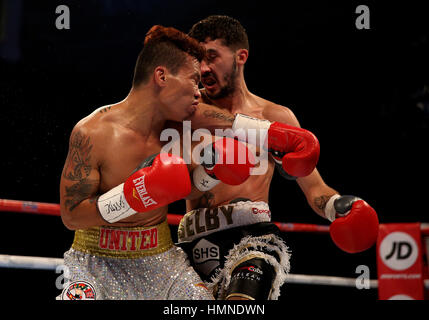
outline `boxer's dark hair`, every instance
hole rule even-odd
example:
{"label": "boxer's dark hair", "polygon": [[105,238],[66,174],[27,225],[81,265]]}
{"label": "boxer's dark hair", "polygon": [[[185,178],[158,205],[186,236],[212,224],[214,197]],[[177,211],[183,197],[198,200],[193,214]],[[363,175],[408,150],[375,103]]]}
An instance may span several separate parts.
{"label": "boxer's dark hair", "polygon": [[185,63],[187,54],[201,62],[205,55],[205,49],[194,39],[182,32],[174,28],[155,25],[150,29],[146,35],[143,48],[139,54],[134,71],[133,86],[134,87],[146,82],[150,77],[157,66],[165,66],[172,74],[177,74],[181,66]]}
{"label": "boxer's dark hair", "polygon": [[204,42],[208,37],[212,40],[221,39],[225,45],[234,50],[241,49],[245,49],[249,50],[249,46],[248,37],[246,31],[239,21],[231,17],[222,15],[212,15],[194,24],[188,34],[200,42]]}

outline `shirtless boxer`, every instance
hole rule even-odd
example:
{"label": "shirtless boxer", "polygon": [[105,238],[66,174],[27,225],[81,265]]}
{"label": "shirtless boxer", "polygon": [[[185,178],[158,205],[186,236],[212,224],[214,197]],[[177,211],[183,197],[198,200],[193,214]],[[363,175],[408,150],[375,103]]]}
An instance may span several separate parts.
{"label": "shirtless boxer", "polygon": [[[269,221],[271,217],[268,202],[269,187],[275,167],[285,178],[297,181],[312,209],[319,215],[332,221],[330,229],[332,239],[339,247],[348,252],[356,252],[366,250],[375,243],[378,229],[378,220],[375,212],[365,201],[353,196],[341,196],[324,182],[316,168],[312,168],[308,175],[298,177],[287,170],[288,156],[289,150],[280,150],[267,145],[271,155],[266,174],[252,176],[244,183],[238,186],[218,185],[196,200],[187,200],[187,213],[180,223],[178,235],[180,244],[186,251],[198,273],[213,291],[216,299],[277,299],[289,269],[289,250],[278,234],[278,228]],[[299,123],[292,111],[288,108],[266,100],[251,93],[247,88],[243,72],[249,53],[248,39],[245,30],[237,20],[226,16],[211,16],[195,24],[189,34],[205,46],[206,56],[201,65],[201,73],[203,86],[201,102],[222,108],[222,112],[210,111],[198,112],[192,117],[193,127],[206,126],[209,120],[212,127],[259,128],[268,130],[268,144],[280,144],[281,137],[271,136],[280,123],[299,128]]]}
{"label": "shirtless boxer", "polygon": [[[124,101],[98,109],[77,123],[71,133],[69,151],[61,177],[60,188],[61,217],[66,227],[76,232],[71,249],[63,255],[68,272],[66,276],[70,283],[77,280],[86,281],[94,285],[97,299],[214,299],[190,265],[183,250],[173,245],[169,228],[166,221],[168,204],[191,195],[192,184],[188,166],[179,155],[169,155],[161,153],[160,133],[166,120],[181,121],[189,117],[195,112],[199,97],[200,63],[204,55],[204,48],[196,41],[176,29],[154,26],[146,36],[144,46],[137,59],[131,91]],[[225,173],[230,179],[232,165],[219,170],[219,165],[215,164],[216,169]],[[240,177],[233,173],[239,184],[247,178],[245,173]],[[196,180],[206,173],[203,169],[199,176],[194,176],[194,183],[201,183]],[[217,179],[223,179],[218,173]],[[235,143],[233,148],[241,145]]]}

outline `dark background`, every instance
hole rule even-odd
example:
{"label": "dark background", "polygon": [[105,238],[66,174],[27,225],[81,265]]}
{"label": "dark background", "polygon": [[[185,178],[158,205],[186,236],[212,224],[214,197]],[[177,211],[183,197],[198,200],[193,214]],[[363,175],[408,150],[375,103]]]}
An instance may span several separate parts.
{"label": "dark background", "polygon": [[[0,198],[59,203],[59,180],[67,151],[69,135],[76,122],[100,106],[123,100],[130,89],[134,65],[147,31],[154,23],[174,27],[187,32],[195,22],[212,14],[226,14],[237,18],[247,30],[250,42],[250,55],[245,70],[247,84],[251,92],[292,109],[303,127],[315,133],[321,144],[321,154],[318,168],[326,183],[343,194],[352,194],[363,198],[376,209],[381,223],[400,222],[429,222],[426,205],[428,173],[429,77],[429,21],[426,8],[421,5],[403,4],[398,6],[368,2],[341,4],[323,1],[309,3],[262,1],[193,1],[18,1],[0,0],[0,122],[1,167]],[[0,254],[59,257],[71,246],[73,233],[64,227],[59,217],[1,212]],[[334,246],[328,235],[283,233],[292,251],[292,273],[355,277],[358,264],[370,266],[372,280],[377,278],[375,248],[353,255],[344,253]],[[270,198],[274,221],[329,224],[311,210],[296,183],[287,181],[275,175],[271,187]],[[8,285],[8,296],[18,295],[36,282],[43,287],[36,297],[48,301],[60,292],[55,288],[56,273],[52,271],[40,271],[0,269],[0,280]],[[282,291],[281,299],[356,299],[364,301],[377,300],[377,290],[288,284]],[[63,4],[69,6],[71,17],[71,30],[59,30],[55,28],[56,7]],[[367,4],[370,10],[370,30],[357,30],[355,8],[360,4]],[[183,214],[185,208],[183,202],[170,205],[170,212]]]}

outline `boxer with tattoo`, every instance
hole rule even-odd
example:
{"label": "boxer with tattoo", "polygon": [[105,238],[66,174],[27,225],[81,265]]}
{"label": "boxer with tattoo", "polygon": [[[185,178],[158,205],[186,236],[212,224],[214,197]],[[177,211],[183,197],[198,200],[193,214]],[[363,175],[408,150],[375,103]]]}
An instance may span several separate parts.
{"label": "boxer with tattoo", "polygon": [[[166,220],[168,204],[198,192],[193,186],[209,179],[212,187],[221,181],[238,184],[246,180],[249,174],[249,163],[237,166],[215,162],[210,164],[210,169],[218,174],[214,178],[207,167],[185,163],[181,154],[163,153],[160,134],[167,120],[181,121],[190,117],[196,111],[199,101],[200,62],[204,56],[204,49],[198,42],[176,29],[154,26],[149,30],[136,63],[131,91],[123,101],[98,109],[77,123],[71,133],[68,155],[64,166],[60,184],[60,197],[61,217],[66,227],[76,232],[71,248],[64,255],[68,281],[86,281],[94,286],[97,299],[214,299],[190,264],[183,250],[173,244],[169,227]],[[221,154],[230,148],[245,149],[245,145],[235,140],[221,149],[227,138],[213,142],[209,147]]]}
{"label": "boxer with tattoo", "polygon": [[266,130],[266,137],[263,147],[271,155],[267,160],[267,171],[263,174],[253,175],[242,184],[235,186],[221,184],[206,192],[199,199],[187,200],[187,213],[181,221],[178,232],[179,242],[190,258],[195,269],[210,288],[217,299],[277,299],[289,269],[289,250],[278,234],[278,229],[271,221],[271,214],[268,201],[270,183],[275,169],[287,180],[296,180],[312,209],[319,215],[332,221],[330,229],[333,241],[346,252],[359,252],[367,249],[375,243],[378,231],[378,220],[375,211],[362,199],[352,196],[343,196],[325,183],[315,166],[319,155],[317,139],[309,132],[301,128],[292,110],[264,99],[250,92],[244,79],[244,67],[249,55],[249,45],[246,31],[237,20],[226,16],[211,16],[194,24],[189,34],[205,47],[206,55],[201,64],[201,81],[204,87],[200,98],[201,104],[219,108],[222,112],[203,108],[192,116],[193,127],[199,127]]}

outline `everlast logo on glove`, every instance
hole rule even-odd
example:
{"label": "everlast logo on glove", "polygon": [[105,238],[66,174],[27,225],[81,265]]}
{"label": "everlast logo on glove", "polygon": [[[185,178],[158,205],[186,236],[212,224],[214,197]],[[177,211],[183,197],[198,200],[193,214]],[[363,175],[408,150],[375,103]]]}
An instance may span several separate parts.
{"label": "everlast logo on glove", "polygon": [[[146,208],[152,205],[154,205],[158,203],[150,197],[147,192],[144,180],[145,176],[145,175],[133,180],[134,185],[137,192],[140,198],[140,199]],[[137,199],[138,199],[135,194],[133,189],[133,196]]]}

